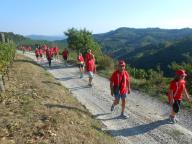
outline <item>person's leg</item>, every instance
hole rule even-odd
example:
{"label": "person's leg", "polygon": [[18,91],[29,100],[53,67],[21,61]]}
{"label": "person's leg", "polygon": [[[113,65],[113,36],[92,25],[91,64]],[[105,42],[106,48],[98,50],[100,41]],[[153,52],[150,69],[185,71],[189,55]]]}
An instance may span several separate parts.
{"label": "person's leg", "polygon": [[173,105],[172,107],[172,111],[170,115],[170,118],[171,122],[175,123],[176,121],[176,114],[179,112],[180,108],[180,101],[178,101],[176,100]]}
{"label": "person's leg", "polygon": [[82,65],[79,66],[80,72],[80,78],[84,77],[83,76],[83,70]]}
{"label": "person's leg", "polygon": [[113,106],[115,106],[119,104],[119,99],[115,99],[113,102]]}
{"label": "person's leg", "polygon": [[125,98],[122,98],[122,109],[121,114],[124,114],[126,101]]}
{"label": "person's leg", "polygon": [[49,67],[51,67],[51,59],[48,60],[49,64]]}
{"label": "person's leg", "polygon": [[66,60],[65,65],[67,66],[68,65],[67,62],[68,62],[66,57],[65,62]]}
{"label": "person's leg", "polygon": [[89,71],[88,73],[89,77],[89,81],[88,85],[91,86],[92,86],[93,74],[93,72]]}
{"label": "person's leg", "polygon": [[114,98],[113,103],[111,106],[111,111],[113,111],[115,106],[119,104],[120,97],[119,93],[114,93],[115,100]]}
{"label": "person's leg", "polygon": [[89,83],[91,86],[92,83],[92,79],[94,78],[90,77],[89,78]]}

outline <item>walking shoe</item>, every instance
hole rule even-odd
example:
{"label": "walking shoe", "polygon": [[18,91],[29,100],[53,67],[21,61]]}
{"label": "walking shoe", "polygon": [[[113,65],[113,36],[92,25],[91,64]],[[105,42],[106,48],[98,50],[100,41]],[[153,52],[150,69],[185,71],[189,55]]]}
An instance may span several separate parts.
{"label": "walking shoe", "polygon": [[172,124],[178,123],[177,122],[176,118],[170,115],[169,118],[169,122]]}
{"label": "walking shoe", "polygon": [[83,78],[83,74],[80,74],[80,78]]}
{"label": "walking shoe", "polygon": [[92,84],[89,83],[88,86],[92,87]]}
{"label": "walking shoe", "polygon": [[127,119],[128,117],[129,116],[125,115],[122,111],[120,117],[124,119]]}
{"label": "walking shoe", "polygon": [[111,112],[114,111],[114,105],[112,104],[111,108]]}

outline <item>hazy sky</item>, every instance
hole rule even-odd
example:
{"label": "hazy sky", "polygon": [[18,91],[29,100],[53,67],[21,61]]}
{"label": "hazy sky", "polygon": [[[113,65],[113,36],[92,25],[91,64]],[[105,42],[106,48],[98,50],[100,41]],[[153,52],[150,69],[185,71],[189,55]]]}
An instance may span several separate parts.
{"label": "hazy sky", "polygon": [[186,28],[187,27],[192,28],[192,0],[0,0],[0,31],[13,32],[19,34],[27,35],[31,34],[54,35],[61,35],[69,28],[74,27],[78,29],[85,28],[93,33],[102,33],[114,30],[119,27],[143,28],[154,27],[173,29],[174,28]]}

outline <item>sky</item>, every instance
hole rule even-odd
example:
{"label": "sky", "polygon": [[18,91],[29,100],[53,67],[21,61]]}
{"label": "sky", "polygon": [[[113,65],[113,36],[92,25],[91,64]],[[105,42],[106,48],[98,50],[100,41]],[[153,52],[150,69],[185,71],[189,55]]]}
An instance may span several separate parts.
{"label": "sky", "polygon": [[141,28],[154,28],[158,27],[160,28],[169,29],[192,28],[192,0],[0,0],[0,31],[7,32],[13,32],[17,34],[28,35],[34,34],[43,35],[63,35],[63,32],[73,27],[77,29],[81,29],[85,28],[94,34],[100,33],[104,33],[109,31],[114,30],[120,27]]}

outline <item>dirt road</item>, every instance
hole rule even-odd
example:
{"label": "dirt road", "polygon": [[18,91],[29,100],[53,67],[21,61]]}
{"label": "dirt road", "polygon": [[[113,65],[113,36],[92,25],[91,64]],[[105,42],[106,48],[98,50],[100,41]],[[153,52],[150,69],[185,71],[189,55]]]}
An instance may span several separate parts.
{"label": "dirt road", "polygon": [[[188,117],[187,113],[179,115],[179,122],[176,124],[169,124],[167,120],[170,110],[169,106],[158,101],[146,95],[145,96],[137,91],[132,91],[127,99],[126,114],[130,117],[127,119],[123,119],[119,117],[121,110],[120,106],[115,107],[115,110],[111,113],[110,108],[112,103],[113,97],[110,96],[109,85],[109,80],[108,80],[97,75],[94,78],[94,84],[92,88],[88,86],[88,78],[86,74],[81,80],[79,77],[78,68],[71,65],[65,68],[62,63],[58,63],[54,61],[52,68],[48,68],[47,61],[39,63],[44,67],[63,85],[70,90],[74,97],[75,97],[92,113],[95,118],[100,120],[103,124],[103,130],[108,132],[118,139],[119,143],[120,144],[134,143],[139,144],[166,144],[164,143],[173,144],[192,144],[191,120],[191,116]],[[28,56],[35,60],[34,54],[25,54]]]}

